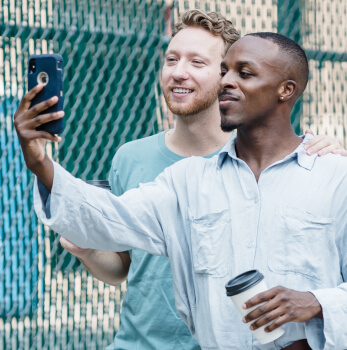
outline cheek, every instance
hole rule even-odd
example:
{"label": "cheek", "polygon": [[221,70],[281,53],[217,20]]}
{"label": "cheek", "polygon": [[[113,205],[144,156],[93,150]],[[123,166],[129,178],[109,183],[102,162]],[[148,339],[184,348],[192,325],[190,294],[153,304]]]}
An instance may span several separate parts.
{"label": "cheek", "polygon": [[211,87],[216,85],[219,87],[221,80],[220,71],[218,70],[219,71],[210,70],[212,71],[208,71],[206,75],[204,80],[204,84]]}
{"label": "cheek", "polygon": [[164,86],[166,81],[167,82],[170,78],[170,74],[171,76],[170,70],[169,68],[164,66],[161,73],[161,79]]}

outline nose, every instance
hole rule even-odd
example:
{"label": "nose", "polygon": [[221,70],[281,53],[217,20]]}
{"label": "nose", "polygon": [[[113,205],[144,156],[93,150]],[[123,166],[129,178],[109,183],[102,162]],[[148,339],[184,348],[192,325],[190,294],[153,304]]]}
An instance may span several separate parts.
{"label": "nose", "polygon": [[180,81],[189,79],[189,73],[187,65],[184,61],[180,60],[175,66],[172,72],[172,76],[174,80]]}
{"label": "nose", "polygon": [[225,90],[230,89],[236,89],[238,85],[237,82],[236,78],[235,73],[229,71],[223,76],[222,76],[220,84],[221,88],[221,89]]}

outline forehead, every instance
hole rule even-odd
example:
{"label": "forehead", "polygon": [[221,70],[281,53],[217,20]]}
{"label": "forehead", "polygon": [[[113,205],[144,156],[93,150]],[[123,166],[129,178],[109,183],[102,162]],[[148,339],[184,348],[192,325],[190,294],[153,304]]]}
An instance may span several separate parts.
{"label": "forehead", "polygon": [[223,61],[228,66],[241,62],[248,62],[256,67],[261,68],[271,67],[273,70],[273,68],[281,65],[282,61],[279,54],[279,47],[275,43],[270,40],[264,39],[259,37],[249,36],[245,36],[232,45],[228,51]]}
{"label": "forehead", "polygon": [[200,55],[213,58],[217,56],[219,60],[223,57],[222,56],[224,48],[224,41],[220,36],[216,36],[212,34],[207,30],[202,28],[196,27],[189,27],[179,31],[171,40],[167,50],[166,55],[173,52],[182,55]]}

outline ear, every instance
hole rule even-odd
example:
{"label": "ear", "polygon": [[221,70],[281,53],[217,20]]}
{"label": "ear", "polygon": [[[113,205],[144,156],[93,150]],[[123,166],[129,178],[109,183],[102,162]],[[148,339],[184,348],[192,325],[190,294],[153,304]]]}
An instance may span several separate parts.
{"label": "ear", "polygon": [[297,83],[293,80],[285,80],[287,81],[283,81],[280,85],[278,91],[279,100],[282,102],[292,99],[297,89]]}

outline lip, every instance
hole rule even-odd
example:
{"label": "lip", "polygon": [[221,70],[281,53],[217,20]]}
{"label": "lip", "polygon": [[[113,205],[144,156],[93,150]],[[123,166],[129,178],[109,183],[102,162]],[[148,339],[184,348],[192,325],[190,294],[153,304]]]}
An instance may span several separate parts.
{"label": "lip", "polygon": [[227,94],[223,94],[219,96],[219,101],[222,102],[234,102],[239,101],[239,97],[235,96],[236,95]]}
{"label": "lip", "polygon": [[231,105],[240,100],[237,96],[228,94],[223,94],[219,96],[219,106],[223,108]]}

